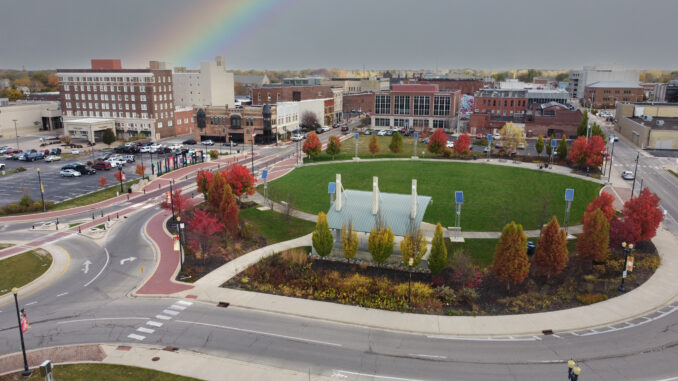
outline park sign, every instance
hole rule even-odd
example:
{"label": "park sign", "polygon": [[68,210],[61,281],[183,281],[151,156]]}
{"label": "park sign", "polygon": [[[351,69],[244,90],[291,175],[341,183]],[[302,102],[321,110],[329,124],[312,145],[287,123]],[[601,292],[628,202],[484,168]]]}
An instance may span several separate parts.
{"label": "park sign", "polygon": [[417,139],[418,137],[418,132],[414,132],[414,139]]}
{"label": "park sign", "polygon": [[493,137],[492,134],[487,134],[487,139],[488,141],[492,141]]}
{"label": "park sign", "polygon": [[456,191],[455,194],[455,200],[457,204],[463,204],[463,191]]}
{"label": "park sign", "polygon": [[558,141],[554,139],[551,139],[551,146],[552,148],[556,148],[558,143]]}
{"label": "park sign", "polygon": [[269,170],[265,169],[262,172],[262,179],[267,179],[268,171]]}
{"label": "park sign", "polygon": [[336,183],[334,182],[329,182],[328,187],[328,193],[330,194],[334,194],[336,191]]}
{"label": "park sign", "polygon": [[567,188],[565,192],[565,201],[571,202],[572,200],[573,202],[574,194],[574,189],[568,188]]}
{"label": "park sign", "polygon": [[359,138],[359,133],[355,133],[355,135],[354,136],[357,141]]}

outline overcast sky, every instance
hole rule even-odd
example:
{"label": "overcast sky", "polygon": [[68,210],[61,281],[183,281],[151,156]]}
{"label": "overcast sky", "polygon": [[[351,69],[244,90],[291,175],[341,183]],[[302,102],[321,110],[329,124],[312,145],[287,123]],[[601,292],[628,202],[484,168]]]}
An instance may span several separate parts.
{"label": "overcast sky", "polygon": [[287,3],[281,10],[263,14],[247,26],[238,44],[217,42],[181,62],[171,62],[175,57],[157,45],[164,28],[173,28],[176,21],[187,19],[199,9],[217,8],[217,0],[0,0],[0,68],[71,68],[88,67],[90,58],[122,58],[124,67],[142,67],[151,59],[169,61],[173,64],[194,67],[218,54],[226,56],[227,67],[238,69],[301,69],[305,68],[386,69],[443,69],[466,68],[498,70],[517,68],[572,69],[591,64],[617,64],[632,68],[678,69],[678,41],[675,27],[678,23],[678,0],[307,0],[275,0]]}

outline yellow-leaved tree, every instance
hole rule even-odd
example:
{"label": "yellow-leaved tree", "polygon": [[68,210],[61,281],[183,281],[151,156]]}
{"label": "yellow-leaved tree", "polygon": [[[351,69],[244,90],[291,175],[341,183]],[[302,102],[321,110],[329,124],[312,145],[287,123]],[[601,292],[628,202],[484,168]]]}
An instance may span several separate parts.
{"label": "yellow-leaved tree", "polygon": [[409,266],[409,259],[413,257],[413,266],[419,265],[427,250],[427,241],[420,229],[407,232],[400,244],[400,248],[402,256],[402,261],[405,266]]}
{"label": "yellow-leaved tree", "polygon": [[359,241],[357,233],[353,230],[352,221],[350,221],[347,229],[345,225],[342,225],[341,238],[344,257],[350,260],[355,257],[357,252]]}
{"label": "yellow-leaved tree", "polygon": [[515,153],[519,145],[525,146],[525,137],[524,126],[515,124],[510,121],[503,126],[499,132],[502,142],[504,149],[509,153]]}
{"label": "yellow-leaved tree", "polygon": [[324,257],[330,254],[333,246],[333,237],[328,225],[327,219],[327,215],[323,212],[319,212],[318,214],[316,227],[312,235],[312,241],[313,247],[316,251],[319,256]]}

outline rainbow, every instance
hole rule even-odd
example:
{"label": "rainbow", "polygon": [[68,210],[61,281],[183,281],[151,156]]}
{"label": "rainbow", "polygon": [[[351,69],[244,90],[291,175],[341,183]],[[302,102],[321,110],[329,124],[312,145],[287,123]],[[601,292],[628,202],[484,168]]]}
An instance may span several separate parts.
{"label": "rainbow", "polygon": [[[257,30],[254,26],[261,25],[271,18],[279,15],[284,11],[290,8],[297,0],[218,0],[190,9],[190,13],[183,13],[169,24],[174,27],[162,30],[162,34],[155,38],[135,55],[143,61],[157,59],[163,61],[167,61],[176,66],[187,66],[194,65],[201,61],[212,59],[214,55],[226,55],[238,45],[242,43]],[[154,57],[149,57],[149,52]]]}

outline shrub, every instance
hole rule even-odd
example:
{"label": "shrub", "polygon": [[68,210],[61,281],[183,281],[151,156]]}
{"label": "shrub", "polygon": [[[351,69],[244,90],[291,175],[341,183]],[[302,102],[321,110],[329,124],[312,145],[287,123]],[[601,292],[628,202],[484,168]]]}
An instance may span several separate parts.
{"label": "shrub", "polygon": [[446,264],[447,260],[447,250],[446,246],[444,242],[442,226],[438,223],[435,229],[434,236],[431,243],[431,251],[428,262],[428,266],[430,270],[433,274],[439,274],[444,268]]}
{"label": "shrub", "polygon": [[400,133],[396,131],[392,136],[391,141],[389,148],[392,153],[398,153],[402,152],[403,140],[403,139]]}
{"label": "shrub", "polygon": [[324,257],[330,254],[332,250],[333,244],[333,237],[331,232],[328,226],[327,217],[322,211],[318,213],[316,228],[312,235],[312,242],[315,249],[319,256]]}
{"label": "shrub", "polygon": [[291,264],[302,265],[306,264],[308,260],[308,256],[305,250],[301,248],[296,248],[284,251],[281,255],[283,259],[287,262]]}
{"label": "shrub", "polygon": [[386,227],[378,216],[376,226],[372,229],[368,239],[368,249],[374,261],[378,263],[382,263],[393,253],[394,243],[394,235],[390,227]]}
{"label": "shrub", "polygon": [[458,291],[458,296],[457,294],[458,299],[470,305],[472,305],[479,298],[479,294],[478,293],[475,289],[471,288],[462,288],[462,289]]}
{"label": "shrub", "polygon": [[[419,282],[412,282],[411,289],[412,301],[419,299],[425,299],[431,297],[433,294],[433,289],[429,286],[423,283]],[[404,282],[399,284],[395,286],[395,294],[400,297],[407,299],[409,292],[410,287],[408,282]]]}
{"label": "shrub", "polygon": [[218,158],[219,154],[220,153],[216,150],[209,150],[208,153],[211,159],[214,160]]}
{"label": "shrub", "polygon": [[585,305],[588,305],[596,303],[607,300],[608,299],[607,295],[596,293],[592,294],[588,293],[590,294],[577,295],[576,297],[579,302]]}
{"label": "shrub", "polygon": [[450,158],[454,156],[454,150],[450,148],[445,147],[442,151],[443,157],[446,158]]}
{"label": "shrub", "polygon": [[644,270],[648,270],[654,273],[661,263],[661,257],[656,256],[649,257],[637,260],[634,264],[634,269],[639,271]]}
{"label": "shrub", "polygon": [[420,230],[414,230],[416,231],[407,232],[403,240],[401,241],[400,248],[402,256],[402,262],[405,266],[409,266],[409,259],[413,258],[413,266],[418,266],[420,263],[427,250],[427,243],[425,238]]}
{"label": "shrub", "polygon": [[457,295],[455,291],[451,288],[443,285],[434,289],[434,294],[445,306],[449,306],[457,302]]}
{"label": "shrub", "polygon": [[16,203],[12,203],[7,206],[8,215],[9,214],[15,214],[21,212],[22,208],[17,204]]}
{"label": "shrub", "polygon": [[25,209],[29,208],[34,202],[34,201],[29,195],[25,195],[20,199],[19,204],[20,206]]}

